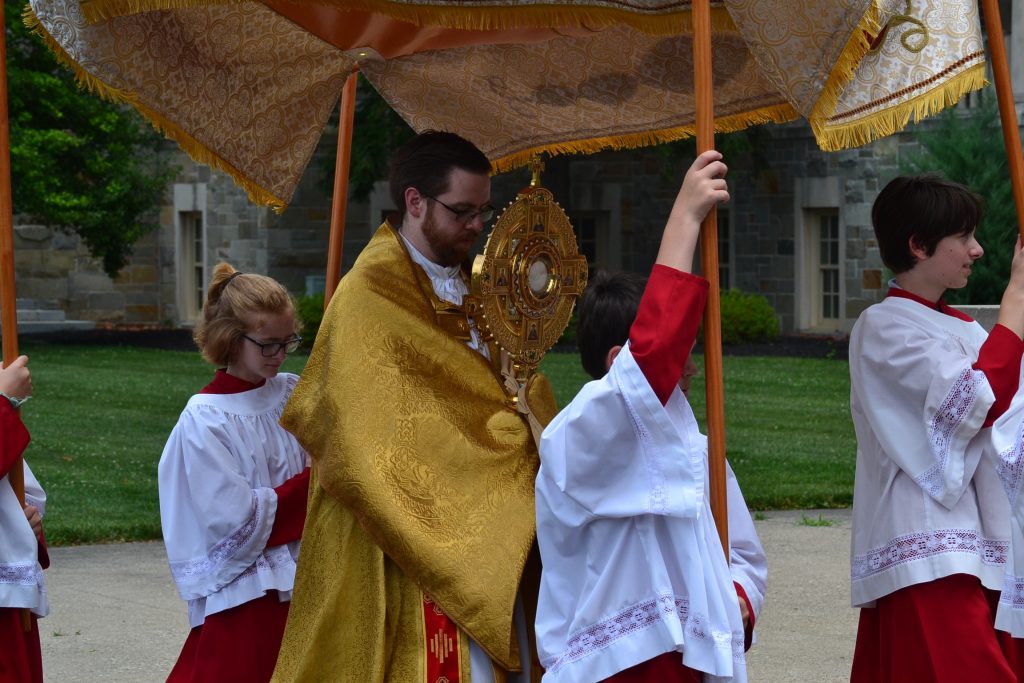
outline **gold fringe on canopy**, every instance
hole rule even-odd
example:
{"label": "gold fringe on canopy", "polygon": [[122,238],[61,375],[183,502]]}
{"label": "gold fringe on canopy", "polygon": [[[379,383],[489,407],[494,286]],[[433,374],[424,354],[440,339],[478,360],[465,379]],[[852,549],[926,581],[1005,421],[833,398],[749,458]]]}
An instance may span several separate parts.
{"label": "gold fringe on canopy", "polygon": [[195,161],[227,173],[244,190],[253,204],[270,206],[277,213],[282,213],[288,204],[259,185],[230,163],[198,142],[195,138],[159,113],[145,106],[131,93],[113,88],[88,72],[72,59],[40,22],[29,4],[23,9],[23,20],[26,26],[43,40],[58,62],[73,72],[79,86],[110,102],[129,105],[136,109],[155,129],[174,141]]}
{"label": "gold fringe on canopy", "polygon": [[865,144],[874,139],[892,134],[905,127],[911,117],[916,121],[954,104],[967,93],[985,85],[985,52],[976,3],[960,0],[920,0],[913,3],[909,2],[886,18],[884,28],[872,34],[873,44],[859,61],[840,95],[826,107],[817,107],[811,123],[820,147],[828,151]]}
{"label": "gold fringe on canopy", "polygon": [[[548,145],[502,157],[492,162],[496,172],[507,172],[526,165],[534,154],[542,153],[553,154],[589,154],[611,149],[616,150],[642,147],[672,142],[689,138],[695,136],[695,126],[691,125],[656,131],[612,137],[577,141],[553,145]],[[798,119],[801,115],[790,105],[786,103],[751,112],[714,119],[714,128],[716,133],[731,133],[756,125],[767,123],[784,123]]]}
{"label": "gold fringe on canopy", "polygon": [[981,89],[988,84],[985,74],[985,65],[981,63],[953,78],[940,88],[925,92],[896,107],[887,109],[847,124],[829,124],[818,138],[818,144],[824,151],[834,151],[860,146],[895,133],[904,128],[911,119],[916,122],[954,105],[967,93]]}
{"label": "gold fringe on canopy", "polygon": [[877,36],[881,30],[879,0],[872,0],[857,26],[849,37],[825,84],[812,112],[808,118],[817,138],[819,122],[825,119],[833,113],[839,98],[855,74],[860,62],[871,47],[868,36]]}
{"label": "gold fringe on canopy", "polygon": [[[646,33],[664,35],[692,31],[691,0],[653,3],[647,8],[643,2],[597,2],[587,3],[567,2],[560,4],[540,1],[527,3],[520,0],[497,0],[487,5],[469,6],[456,2],[447,3],[379,0],[324,0],[317,2],[304,2],[296,0],[295,4],[334,7],[340,10],[356,10],[379,13],[396,20],[422,26],[433,25],[462,30],[478,31],[538,27],[564,27],[598,29],[622,23]],[[83,15],[91,23],[148,11],[185,9],[220,4],[239,4],[253,0],[82,0]],[[720,31],[736,31],[735,26],[722,0],[712,0],[712,29]]]}

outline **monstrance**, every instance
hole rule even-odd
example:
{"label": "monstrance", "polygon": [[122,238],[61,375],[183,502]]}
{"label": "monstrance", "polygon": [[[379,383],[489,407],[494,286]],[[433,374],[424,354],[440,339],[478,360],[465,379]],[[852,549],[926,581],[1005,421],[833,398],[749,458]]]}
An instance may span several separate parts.
{"label": "monstrance", "polygon": [[539,157],[535,156],[530,163],[532,178],[530,183],[503,212],[493,228],[482,253],[476,257],[472,270],[472,295],[465,304],[486,338],[493,340],[507,358],[504,370],[507,380],[514,379],[516,388],[508,387],[514,404],[523,399],[521,393],[546,352],[556,343],[568,324],[577,298],[581,295],[587,282],[588,268],[586,258],[579,254],[576,238],[567,214],[555,201],[551,192],[540,185],[540,174],[544,167]]}

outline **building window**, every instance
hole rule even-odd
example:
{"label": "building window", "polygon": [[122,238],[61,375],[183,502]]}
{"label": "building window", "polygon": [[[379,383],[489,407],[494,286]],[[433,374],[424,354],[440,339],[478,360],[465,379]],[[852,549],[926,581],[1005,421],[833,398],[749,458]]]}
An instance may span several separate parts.
{"label": "building window", "polygon": [[819,245],[818,254],[820,281],[820,304],[821,322],[836,321],[840,318],[840,273],[839,250],[839,228],[838,211],[818,214]]}
{"label": "building window", "polygon": [[576,218],[574,224],[578,245],[579,254],[586,258],[589,267],[593,269],[597,263],[598,246],[597,241],[598,228],[596,215],[584,215]]}
{"label": "building window", "polygon": [[197,320],[202,309],[205,295],[205,278],[204,259],[205,247],[204,243],[202,213],[198,211],[180,211],[179,220],[181,241],[179,251],[182,256],[180,272],[182,279],[179,290],[182,295],[180,299],[181,316],[183,320]]}
{"label": "building window", "polygon": [[621,247],[611,241],[620,237],[611,235],[609,212],[601,210],[575,211],[570,216],[570,222],[575,233],[579,254],[585,258],[592,273],[597,269],[618,270],[622,268],[621,255]]}
{"label": "building window", "polygon": [[843,229],[840,222],[838,208],[806,209],[803,214],[803,233],[801,252],[801,273],[798,277],[798,296],[803,301],[799,327],[810,331],[831,332],[843,329],[844,319],[842,312],[844,299],[843,250]]}

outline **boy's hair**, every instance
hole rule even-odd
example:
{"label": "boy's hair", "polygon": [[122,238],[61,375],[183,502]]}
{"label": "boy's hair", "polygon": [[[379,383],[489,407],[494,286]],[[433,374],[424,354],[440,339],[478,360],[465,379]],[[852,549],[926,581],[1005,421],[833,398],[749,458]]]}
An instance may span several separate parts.
{"label": "boy's hair", "polygon": [[577,314],[577,342],[583,367],[588,374],[595,379],[599,379],[607,373],[606,360],[609,349],[626,343],[646,285],[646,278],[631,272],[612,273],[599,269],[591,277],[578,305]]}
{"label": "boy's hair", "polygon": [[982,198],[966,187],[935,174],[924,174],[913,176],[900,176],[888,183],[875,200],[872,210],[872,222],[883,262],[896,275],[914,268],[917,261],[910,248],[911,240],[929,256],[933,255],[940,240],[950,235],[963,235],[977,229],[985,207]]}
{"label": "boy's hair", "polygon": [[205,360],[220,367],[225,367],[233,361],[237,343],[249,329],[261,325],[261,316],[283,314],[294,310],[292,299],[282,285],[272,278],[262,275],[240,272],[224,261],[215,267],[204,305],[201,318],[194,331],[193,337]]}
{"label": "boy's hair", "polygon": [[389,168],[390,195],[401,217],[405,216],[405,190],[414,186],[421,194],[435,198],[448,190],[451,171],[456,168],[478,175],[489,175],[492,170],[491,164],[485,155],[471,142],[454,133],[428,130],[407,141],[391,158]]}

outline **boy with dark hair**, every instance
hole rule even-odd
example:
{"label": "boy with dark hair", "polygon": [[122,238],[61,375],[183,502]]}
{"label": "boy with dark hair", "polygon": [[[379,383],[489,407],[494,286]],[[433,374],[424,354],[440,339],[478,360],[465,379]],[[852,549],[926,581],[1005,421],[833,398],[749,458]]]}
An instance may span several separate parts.
{"label": "boy with dark hair", "polygon": [[635,318],[646,284],[646,277],[626,271],[614,273],[599,269],[591,278],[577,308],[577,341],[582,367],[594,379],[602,379],[608,372],[607,352],[613,347],[622,345],[629,336],[629,332]]}
{"label": "boy with dark hair", "polygon": [[715,203],[728,200],[721,155],[711,150],[699,156],[688,171],[665,228],[657,260],[645,289],[643,279],[630,274],[595,275],[580,302],[578,338],[583,365],[594,378],[545,430],[541,440],[541,468],[537,478],[537,531],[543,566],[536,632],[546,683],[568,681],[701,681],[746,681],[744,650],[764,595],[766,572],[765,558],[734,476],[728,478],[731,568],[720,545],[707,497],[707,445],[683,392],[696,369],[689,357],[701,319],[708,283],[690,272],[701,221]]}
{"label": "boy with dark hair", "polygon": [[973,262],[984,253],[974,234],[982,213],[981,199],[967,188],[933,175],[896,178],[880,192],[871,217],[883,260],[895,275],[885,300],[865,310],[853,328],[850,345],[851,408],[858,444],[853,513],[852,566],[852,601],[861,611],[851,677],[853,682],[920,681],[1016,681],[1024,676],[1024,652],[1017,641],[994,629],[997,602],[1003,585],[1010,534],[1010,510],[991,451],[989,426],[1005,410],[1017,388],[1024,343],[1024,260],[1017,244],[997,323],[991,333],[941,299],[946,289],[966,286]]}

